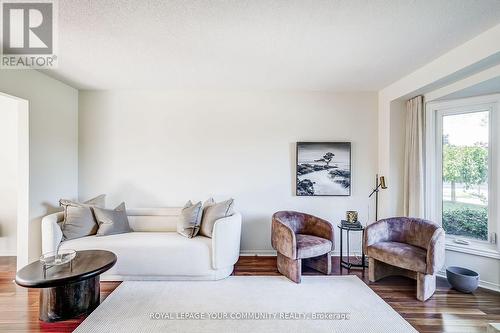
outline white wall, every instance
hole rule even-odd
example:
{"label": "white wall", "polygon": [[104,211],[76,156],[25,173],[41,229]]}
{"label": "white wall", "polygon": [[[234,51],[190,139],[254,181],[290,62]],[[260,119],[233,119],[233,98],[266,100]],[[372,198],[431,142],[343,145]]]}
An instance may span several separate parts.
{"label": "white wall", "polygon": [[[18,267],[39,257],[41,249],[40,222],[41,217],[57,209],[58,201],[61,197],[72,198],[77,198],[78,175],[78,91],[71,87],[34,70],[11,70],[0,72],[0,92],[19,97],[29,101],[29,203],[29,227],[26,241],[28,245],[27,256],[18,254]],[[27,221],[18,221],[22,223]]]}
{"label": "white wall", "polygon": [[[344,215],[346,210],[359,210],[362,221],[367,219],[368,199],[377,167],[377,96],[373,93],[341,94],[315,93],[189,92],[130,91],[99,92],[85,91],[79,94],[79,195],[82,200],[100,193],[107,193],[110,207],[124,200],[129,207],[182,206],[188,199],[203,200],[210,196],[220,199],[235,197],[238,211],[244,215],[242,249],[246,253],[266,253],[271,250],[270,239],[271,215],[278,210],[291,209],[312,213],[337,223]],[[295,141],[352,141],[353,188],[351,197],[295,197],[294,192]]]}
{"label": "white wall", "polygon": [[17,175],[18,171],[17,156],[17,100],[0,95],[0,204],[0,255],[12,256],[16,256],[17,202],[17,190],[18,182]]}

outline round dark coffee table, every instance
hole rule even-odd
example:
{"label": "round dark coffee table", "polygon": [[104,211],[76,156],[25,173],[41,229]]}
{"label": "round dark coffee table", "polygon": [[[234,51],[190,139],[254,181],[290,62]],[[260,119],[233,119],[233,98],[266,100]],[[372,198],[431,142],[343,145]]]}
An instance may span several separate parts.
{"label": "round dark coffee table", "polygon": [[15,282],[21,286],[31,288],[41,288],[39,306],[39,317],[41,321],[51,322],[65,320],[88,314],[94,310],[100,303],[100,274],[110,269],[116,262],[117,258],[115,254],[109,251],[99,250],[88,250],[84,251],[77,251],[72,263],[48,268],[44,271],[43,265],[39,260],[26,266],[17,272]]}

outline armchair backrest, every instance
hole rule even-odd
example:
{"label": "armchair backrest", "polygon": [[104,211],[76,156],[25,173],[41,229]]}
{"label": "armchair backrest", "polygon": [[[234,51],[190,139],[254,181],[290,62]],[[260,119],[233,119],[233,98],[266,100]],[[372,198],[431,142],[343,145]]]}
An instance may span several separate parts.
{"label": "armchair backrest", "polygon": [[396,217],[382,220],[378,222],[386,224],[388,240],[404,243],[426,249],[430,243],[435,231],[441,228],[440,226],[430,221],[418,218],[400,217]]}
{"label": "armchair backrest", "polygon": [[285,225],[289,227],[295,234],[300,233],[305,233],[304,230],[307,226],[307,218],[308,214],[292,211],[281,211],[273,214],[273,220],[276,220]]}
{"label": "armchair backrest", "polygon": [[273,229],[276,224],[280,224],[284,225],[295,234],[301,234],[315,236],[330,240],[333,244],[334,239],[333,230],[333,226],[327,221],[315,216],[309,214],[293,211],[281,211],[274,214],[272,220]]}

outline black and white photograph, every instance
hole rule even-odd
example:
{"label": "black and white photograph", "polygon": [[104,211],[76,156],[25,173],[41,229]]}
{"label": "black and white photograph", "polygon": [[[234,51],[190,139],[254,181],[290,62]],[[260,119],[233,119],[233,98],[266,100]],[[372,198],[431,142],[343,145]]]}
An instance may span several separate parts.
{"label": "black and white photograph", "polygon": [[351,191],[351,142],[297,142],[297,149],[296,184],[296,192],[297,196],[349,196]]}

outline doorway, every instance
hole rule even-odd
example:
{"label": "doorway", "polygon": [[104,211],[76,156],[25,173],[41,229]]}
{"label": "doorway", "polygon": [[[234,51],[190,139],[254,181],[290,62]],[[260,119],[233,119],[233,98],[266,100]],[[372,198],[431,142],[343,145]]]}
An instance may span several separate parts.
{"label": "doorway", "polygon": [[28,239],[29,207],[29,108],[28,101],[9,95],[0,93],[0,203],[0,256],[16,256],[18,267],[28,261],[27,243]]}

